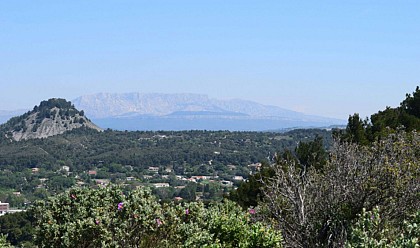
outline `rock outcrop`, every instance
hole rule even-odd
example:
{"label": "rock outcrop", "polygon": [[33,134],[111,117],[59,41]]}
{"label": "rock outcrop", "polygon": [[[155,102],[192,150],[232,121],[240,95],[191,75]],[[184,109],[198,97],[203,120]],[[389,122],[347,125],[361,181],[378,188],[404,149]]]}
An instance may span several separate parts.
{"label": "rock outcrop", "polygon": [[102,130],[88,119],[84,114],[84,111],[79,111],[69,102],[63,99],[54,98],[47,101],[42,101],[39,106],[35,106],[33,110],[26,113],[20,116],[11,118],[8,122],[0,126],[1,133],[5,136],[16,141],[31,139],[44,138],[60,134],[73,129],[84,127],[94,129],[98,131]]}

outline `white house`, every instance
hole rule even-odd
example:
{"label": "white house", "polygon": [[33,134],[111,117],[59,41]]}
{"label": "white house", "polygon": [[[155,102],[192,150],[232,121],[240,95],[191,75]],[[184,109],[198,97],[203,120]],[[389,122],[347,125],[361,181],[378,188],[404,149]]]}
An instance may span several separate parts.
{"label": "white house", "polygon": [[154,183],[154,185],[153,183],[154,187],[158,188],[165,187],[169,187],[169,183]]}
{"label": "white house", "polygon": [[149,167],[148,170],[149,172],[158,173],[159,169],[159,167]]}
{"label": "white house", "polygon": [[5,214],[9,211],[9,203],[2,203],[0,200],[0,216],[4,215]]}

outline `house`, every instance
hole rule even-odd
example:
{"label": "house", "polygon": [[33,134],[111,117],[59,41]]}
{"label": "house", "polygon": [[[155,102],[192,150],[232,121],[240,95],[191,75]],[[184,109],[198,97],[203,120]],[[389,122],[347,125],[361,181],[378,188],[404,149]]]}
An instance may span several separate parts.
{"label": "house", "polygon": [[97,185],[104,186],[108,185],[110,182],[110,180],[108,179],[96,179],[94,180]]}
{"label": "house", "polygon": [[149,167],[148,170],[149,172],[158,173],[159,169],[159,167]]}
{"label": "house", "polygon": [[4,215],[5,214],[9,211],[9,203],[2,203],[0,200],[0,216]]}
{"label": "house", "polygon": [[222,180],[221,183],[223,186],[233,186],[233,182],[225,180]]}
{"label": "house", "polygon": [[199,180],[205,180],[211,177],[207,176],[191,176],[192,179]]}
{"label": "house", "polygon": [[133,181],[137,178],[130,176],[132,177],[126,177],[126,181]]}
{"label": "house", "polygon": [[192,178],[182,178],[183,181],[187,181],[196,183],[197,182],[196,179]]}
{"label": "house", "polygon": [[45,184],[46,180],[47,181],[49,180],[46,178],[40,178],[39,180],[41,184]]}
{"label": "house", "polygon": [[97,175],[97,171],[95,170],[89,170],[88,173],[88,175],[96,176]]}
{"label": "house", "polygon": [[154,183],[153,186],[157,188],[168,187],[169,187],[169,183]]}
{"label": "house", "polygon": [[70,167],[68,166],[62,166],[62,170],[68,173],[70,171]]}
{"label": "house", "polygon": [[37,167],[31,169],[32,171],[32,173],[35,173],[39,172],[39,168],[35,168]]}
{"label": "house", "polygon": [[244,180],[243,176],[235,176],[234,175],[233,180],[239,181],[243,181]]}
{"label": "house", "polygon": [[177,201],[181,201],[184,199],[181,197],[174,197],[174,200]]}
{"label": "house", "polygon": [[261,169],[262,164],[260,163],[253,163],[255,164],[250,164],[247,166],[251,169],[258,171]]}

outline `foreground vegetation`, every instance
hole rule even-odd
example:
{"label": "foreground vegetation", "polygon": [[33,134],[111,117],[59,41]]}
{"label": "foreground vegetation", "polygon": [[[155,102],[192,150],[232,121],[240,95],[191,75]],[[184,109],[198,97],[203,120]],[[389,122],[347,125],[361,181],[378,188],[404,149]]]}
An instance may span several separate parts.
{"label": "foreground vegetation", "polygon": [[76,188],[43,202],[38,202],[32,210],[36,221],[36,226],[34,243],[40,247],[281,247],[281,236],[279,232],[260,222],[252,222],[252,214],[244,212],[235,203],[227,201],[216,203],[206,207],[201,203],[196,202],[180,204],[160,204],[148,189],[140,189],[124,193],[119,187],[107,187],[95,190]]}
{"label": "foreground vegetation", "polygon": [[[260,218],[266,221],[274,221],[282,232],[285,247],[418,247],[420,196],[420,137],[416,130],[420,130],[420,90],[418,86],[413,95],[408,94],[399,107],[372,115],[372,122],[360,120],[357,114],[349,117],[349,123],[345,131],[335,132],[335,141],[329,151],[328,159],[325,160],[319,144],[316,140],[296,148],[294,153],[284,152],[278,156],[274,164],[266,167],[259,173],[250,177],[249,181],[241,185],[230,197],[245,208],[258,205],[261,214]],[[370,220],[365,216],[372,215]]]}
{"label": "foreground vegetation", "polygon": [[263,200],[258,206],[264,214],[261,218],[267,221],[275,220],[277,228],[281,230],[288,247],[318,247],[322,246],[337,247],[342,247],[352,234],[352,226],[359,215],[363,215],[364,210],[371,211],[378,207],[384,223],[389,229],[387,238],[391,241],[395,241],[398,235],[403,232],[403,220],[420,210],[420,163],[419,159],[420,149],[420,137],[416,132],[410,133],[399,132],[369,146],[362,146],[355,144],[336,142],[330,152],[329,159],[323,168],[318,169],[313,166],[304,166],[297,161],[280,158],[272,168],[275,175],[263,181]]}
{"label": "foreground vegetation", "polygon": [[[350,116],[348,126],[344,132],[334,132],[335,138],[326,152],[323,138],[317,137],[308,142],[300,142],[296,147],[273,154],[273,159],[263,162],[262,168],[226,197],[232,200],[215,201],[210,204],[199,202],[164,202],[157,199],[150,190],[140,185],[136,190],[127,190],[117,186],[100,187],[96,189],[88,187],[74,187],[31,206],[26,213],[6,215],[0,218],[1,233],[12,234],[6,238],[0,235],[0,244],[6,246],[8,242],[28,247],[249,247],[420,247],[420,139],[418,122],[420,115],[420,91],[418,87],[413,95],[407,95],[400,107],[372,115],[372,122],[359,120],[357,115]],[[391,119],[396,122],[395,126],[379,125]],[[22,230],[30,224],[36,228]]]}

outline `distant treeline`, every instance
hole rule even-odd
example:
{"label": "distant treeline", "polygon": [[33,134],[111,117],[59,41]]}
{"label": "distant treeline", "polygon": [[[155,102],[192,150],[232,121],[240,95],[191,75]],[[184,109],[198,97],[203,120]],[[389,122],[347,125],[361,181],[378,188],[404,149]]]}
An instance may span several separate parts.
{"label": "distant treeline", "polygon": [[13,142],[5,138],[0,138],[0,165],[14,167],[18,169],[66,164],[71,165],[72,171],[79,171],[93,168],[99,163],[115,163],[132,166],[139,169],[144,169],[150,166],[170,166],[177,167],[185,165],[199,165],[210,161],[214,166],[231,164],[236,165],[245,165],[259,162],[263,160],[272,159],[275,153],[286,149],[293,150],[299,142],[312,140],[318,136],[323,138],[326,145],[331,144],[332,138],[331,131],[314,129],[296,130],[285,133],[263,132],[199,131],[180,131],[174,132],[170,131],[150,132],[139,131],[135,132],[127,132],[108,130],[101,132],[84,128],[73,130],[64,134],[44,139],[36,139],[17,142]]}

